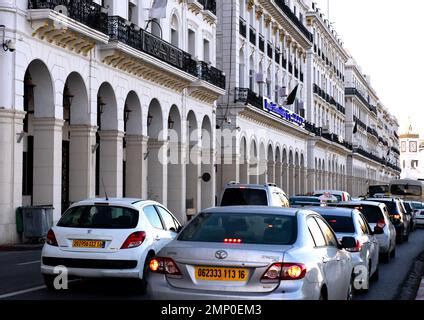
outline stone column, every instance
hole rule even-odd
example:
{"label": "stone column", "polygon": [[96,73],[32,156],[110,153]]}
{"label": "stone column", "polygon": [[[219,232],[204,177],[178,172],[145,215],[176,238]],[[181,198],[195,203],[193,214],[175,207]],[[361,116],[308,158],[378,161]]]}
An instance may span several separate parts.
{"label": "stone column", "polygon": [[280,162],[276,162],[275,165],[275,182],[279,188],[283,188],[282,177],[282,163]]}
{"label": "stone column", "polygon": [[249,180],[251,184],[258,184],[259,182],[259,166],[258,159],[254,158],[251,157],[249,160]]}
{"label": "stone column", "polygon": [[211,177],[211,180],[207,182],[200,179],[201,183],[201,197],[202,209],[216,206],[215,205],[215,180],[216,178],[214,162],[214,150],[209,148],[205,149],[202,149],[202,153],[201,176],[206,173],[209,173]]}
{"label": "stone column", "polygon": [[147,146],[148,138],[140,135],[126,135],[126,195],[129,197],[147,199]]}
{"label": "stone column", "polygon": [[270,183],[276,183],[275,166],[275,161],[268,161],[267,168],[267,182]]}
{"label": "stone column", "polygon": [[259,176],[259,184],[266,184],[267,182],[267,160],[265,159],[261,159],[259,162],[258,172]]}
{"label": "stone column", "polygon": [[248,158],[244,159],[240,159],[239,174],[239,182],[243,184],[249,184],[249,162]]}
{"label": "stone column", "polygon": [[168,142],[160,140],[149,139],[148,144],[148,175],[147,179],[148,187],[148,199],[156,201],[166,206],[167,206],[167,146]]}
{"label": "stone column", "polygon": [[282,168],[282,187],[284,192],[289,196],[290,196],[289,179],[289,169],[288,164],[283,163]]}
{"label": "stone column", "polygon": [[20,238],[16,231],[16,217],[15,210],[22,205],[22,182],[23,140],[18,142],[19,136],[23,129],[23,120],[25,115],[24,112],[7,109],[0,109],[0,191],[0,245],[5,244],[14,244],[19,242]]}
{"label": "stone column", "polygon": [[307,174],[307,193],[312,193],[318,188],[318,184],[317,183],[319,178],[316,170],[314,169],[308,169],[306,170]]}
{"label": "stone column", "polygon": [[198,144],[191,144],[191,146],[186,150],[187,154],[186,161],[186,193],[185,197],[186,201],[186,214],[195,214],[201,210],[201,187],[200,183],[201,169],[200,165],[201,161],[201,150]]}
{"label": "stone column", "polygon": [[77,202],[89,198],[95,197],[95,156],[96,134],[97,128],[90,125],[72,125],[70,128],[70,146],[69,177],[69,199],[71,203]]}
{"label": "stone column", "polygon": [[54,215],[53,219],[55,223],[61,218],[61,199],[62,177],[62,130],[64,121],[60,119],[50,118],[35,118],[33,121],[34,137],[34,173],[33,180],[34,184],[33,193],[33,205],[52,205],[54,208]]}
{"label": "stone column", "polygon": [[106,190],[108,197],[122,197],[123,185],[123,141],[124,133],[116,130],[99,130],[100,142],[100,189],[99,196],[104,197]]}
{"label": "stone column", "polygon": [[292,164],[288,166],[289,168],[289,177],[288,186],[289,194],[290,196],[294,196],[296,191],[295,172],[295,165]]}
{"label": "stone column", "polygon": [[173,213],[177,216],[181,222],[186,221],[186,204],[184,200],[186,199],[186,176],[185,172],[186,168],[185,163],[186,149],[186,145],[181,143],[175,142],[177,143],[169,143],[170,157],[168,165],[167,198],[167,205],[169,209]]}

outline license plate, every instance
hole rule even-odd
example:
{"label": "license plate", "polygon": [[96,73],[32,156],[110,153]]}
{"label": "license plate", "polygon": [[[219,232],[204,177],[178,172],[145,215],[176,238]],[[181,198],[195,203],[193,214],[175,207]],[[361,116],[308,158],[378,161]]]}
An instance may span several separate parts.
{"label": "license plate", "polygon": [[103,248],[105,247],[105,243],[104,241],[90,240],[73,240],[73,247],[78,248]]}
{"label": "license plate", "polygon": [[249,273],[248,269],[234,268],[210,267],[195,267],[195,274],[196,280],[219,281],[228,281],[243,282],[247,282]]}

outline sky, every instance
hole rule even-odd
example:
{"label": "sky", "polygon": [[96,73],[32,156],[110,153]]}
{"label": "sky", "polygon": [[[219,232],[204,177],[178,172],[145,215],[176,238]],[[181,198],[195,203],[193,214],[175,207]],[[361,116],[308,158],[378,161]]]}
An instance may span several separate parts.
{"label": "sky", "polygon": [[376,91],[380,99],[390,112],[398,118],[401,132],[408,128],[411,120],[414,129],[424,135],[424,126],[420,124],[424,117],[424,111],[420,97],[424,92],[424,49],[422,17],[424,10],[424,1],[416,0],[315,0],[323,13],[327,16],[327,2],[329,2],[329,16],[335,30],[341,38],[346,48],[361,67],[363,72],[371,77],[371,85]]}

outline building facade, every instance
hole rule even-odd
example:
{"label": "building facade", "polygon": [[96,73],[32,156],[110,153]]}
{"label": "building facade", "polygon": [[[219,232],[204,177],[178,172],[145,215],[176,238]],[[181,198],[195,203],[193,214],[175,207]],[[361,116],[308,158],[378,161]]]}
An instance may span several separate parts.
{"label": "building facade", "polygon": [[402,133],[400,136],[400,151],[401,153],[400,160],[402,171],[401,178],[403,179],[424,180],[424,140],[421,139],[419,134],[413,129],[412,125],[410,125],[407,132]]}
{"label": "building facade", "polygon": [[[188,1],[168,0],[166,8],[152,9],[152,1],[83,0],[64,5],[67,1],[54,0],[40,1],[0,0],[0,21],[4,24],[5,38],[15,42],[16,51],[1,51],[0,56],[1,82],[0,91],[0,168],[0,244],[20,241],[16,231],[15,212],[18,207],[29,205],[52,205],[54,209],[54,222],[58,220],[62,211],[75,201],[96,196],[149,198],[164,203],[184,222],[187,212],[215,205],[215,172],[214,168],[216,99],[225,93],[225,76],[215,67],[216,55],[216,8],[212,2],[204,6],[205,1]],[[211,178],[204,181],[198,178],[208,172]]]}
{"label": "building facade", "polygon": [[[245,183],[276,183],[290,195],[305,194],[321,188],[345,189],[355,196],[363,194],[367,184],[384,183],[400,175],[398,123],[381,103],[370,82],[347,52],[331,25],[310,0],[170,0],[166,1],[140,0],[83,0],[71,2],[60,0],[0,0],[0,34],[6,51],[0,52],[0,149],[0,244],[23,241],[16,231],[16,210],[23,206],[50,205],[54,207],[54,221],[73,202],[92,197],[133,197],[156,200],[164,204],[183,222],[191,215],[215,204],[222,189],[230,180]],[[285,103],[290,98],[294,99],[292,104]]]}

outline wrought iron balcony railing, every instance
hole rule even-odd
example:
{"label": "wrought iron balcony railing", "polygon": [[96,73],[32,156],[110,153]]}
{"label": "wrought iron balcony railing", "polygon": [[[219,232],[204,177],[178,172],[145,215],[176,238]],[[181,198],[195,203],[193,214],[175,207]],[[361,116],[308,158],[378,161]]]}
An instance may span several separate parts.
{"label": "wrought iron balcony railing", "polygon": [[211,11],[215,16],[216,14],[216,0],[198,0],[200,4],[201,3],[203,6],[205,11],[206,10]]}
{"label": "wrought iron balcony railing", "polygon": [[121,17],[115,16],[110,16],[108,25],[110,40],[124,43],[136,49],[152,56],[181,70],[221,88],[225,89],[225,76],[221,71],[201,61],[197,63],[190,54],[171,44],[142,29],[138,28],[134,25],[128,25],[127,21]]}
{"label": "wrought iron balcony railing", "polygon": [[345,94],[350,96],[354,95],[359,98],[364,105],[368,107],[369,107],[369,103],[368,102],[365,98],[361,93],[360,91],[355,88],[349,87],[347,88],[345,88]]}
{"label": "wrought iron balcony railing", "polygon": [[237,88],[236,86],[235,91],[235,103],[240,102],[247,104],[250,104],[255,107],[262,109],[263,105],[263,97],[257,94],[248,88]]}
{"label": "wrought iron balcony railing", "polygon": [[290,8],[285,2],[285,0],[274,0],[277,5],[283,12],[292,22],[311,43],[313,42],[313,36],[304,25],[302,21],[300,21],[298,17],[294,14]]}
{"label": "wrought iron balcony railing", "polygon": [[66,12],[61,12],[65,15],[91,28],[106,34],[108,30],[108,15],[102,6],[90,0],[28,0],[28,9],[41,9],[62,10],[66,7]]}

